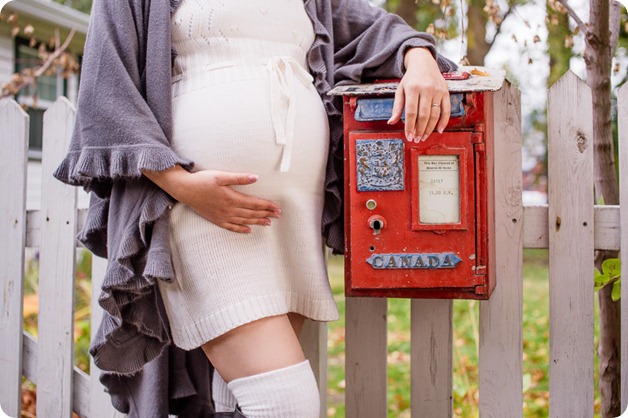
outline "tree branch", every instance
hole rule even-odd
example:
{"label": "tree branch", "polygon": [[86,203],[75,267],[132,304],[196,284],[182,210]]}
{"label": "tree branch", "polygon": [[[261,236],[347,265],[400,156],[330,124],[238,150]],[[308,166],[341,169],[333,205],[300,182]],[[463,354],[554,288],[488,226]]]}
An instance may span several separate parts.
{"label": "tree branch", "polygon": [[587,26],[581,19],[575,11],[567,2],[566,0],[557,0],[566,10],[568,14],[576,23],[580,29],[582,33],[586,36],[588,32],[588,28]]}
{"label": "tree branch", "polygon": [[501,32],[501,29],[503,24],[509,15],[513,12],[516,5],[512,4],[504,15],[500,24],[496,26],[496,32],[494,36],[490,42],[489,43],[489,50],[493,45],[496,40],[496,39]]}
{"label": "tree branch", "polygon": [[[20,91],[29,85],[33,84],[37,78],[41,76],[62,53],[66,50],[70,43],[73,37],[76,32],[76,29],[72,29],[68,35],[64,43],[60,47],[56,48],[54,52],[50,54],[44,63],[35,72],[32,76],[28,76],[24,77],[24,81],[15,88],[15,91],[19,92]],[[0,98],[6,97],[11,95],[15,93],[12,93],[8,91],[0,95]]]}

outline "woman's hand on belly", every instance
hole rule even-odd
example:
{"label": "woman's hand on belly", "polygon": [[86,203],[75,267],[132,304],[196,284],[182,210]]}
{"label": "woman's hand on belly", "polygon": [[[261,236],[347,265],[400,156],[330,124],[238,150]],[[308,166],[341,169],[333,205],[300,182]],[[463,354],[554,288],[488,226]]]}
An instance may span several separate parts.
{"label": "woman's hand on belly", "polygon": [[158,172],[143,171],[143,174],[178,201],[191,207],[201,216],[220,227],[234,232],[245,233],[251,233],[250,225],[263,225],[267,226],[271,224],[270,218],[279,218],[281,211],[276,203],[239,192],[231,187],[235,185],[242,186],[252,184],[258,180],[258,175],[211,170],[205,170],[189,173],[178,165],[167,170]]}

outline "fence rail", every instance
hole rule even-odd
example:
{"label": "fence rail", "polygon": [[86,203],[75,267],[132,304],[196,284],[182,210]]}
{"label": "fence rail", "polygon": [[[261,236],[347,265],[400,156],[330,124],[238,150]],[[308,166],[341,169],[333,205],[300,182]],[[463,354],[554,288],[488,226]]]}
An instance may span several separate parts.
{"label": "fence rail", "polygon": [[[628,211],[620,211],[620,206],[593,206],[593,188],[590,91],[573,73],[567,73],[549,92],[549,205],[524,207],[521,201],[521,126],[519,90],[507,83],[493,96],[495,139],[495,190],[496,209],[490,224],[495,229],[496,249],[493,259],[498,284],[490,300],[480,302],[479,349],[479,409],[482,417],[521,417],[523,400],[522,373],[522,305],[523,301],[522,248],[550,248],[550,416],[588,417],[593,416],[593,259],[594,249],[617,250],[628,249],[628,227],[621,231],[620,224],[628,225]],[[73,367],[72,344],[72,311],[76,234],[85,222],[86,210],[77,210],[77,190],[53,179],[51,174],[66,151],[76,111],[66,99],[61,98],[45,114],[41,210],[26,211],[26,185],[28,116],[13,100],[0,100],[0,124],[4,139],[0,157],[5,169],[0,178],[2,190],[11,190],[11,198],[0,200],[0,281],[3,291],[0,310],[0,382],[0,403],[9,416],[18,416],[20,409],[20,389],[22,375],[37,384],[38,416],[69,417],[72,410],[84,418],[118,417],[100,383],[93,363],[91,376]],[[451,300],[411,300],[411,416],[448,417],[453,416],[453,312]],[[377,418],[387,416],[387,300],[376,298],[348,298],[346,302],[346,417]],[[37,340],[23,331],[22,309],[25,247],[40,247],[41,259],[39,336]],[[321,387],[322,416],[326,415],[327,361],[327,330],[324,325],[308,322],[300,339]],[[619,92],[620,170],[628,176],[628,87]],[[97,300],[107,261],[93,257],[92,333],[96,330],[100,319]],[[628,382],[628,338],[622,338],[622,381]],[[628,336],[628,303],[622,303],[622,334]],[[628,203],[628,182],[621,182],[621,203],[625,208]],[[622,385],[622,406],[628,404],[628,385]],[[622,252],[622,272],[628,267],[628,250]],[[628,300],[628,286],[622,286],[622,300]]]}

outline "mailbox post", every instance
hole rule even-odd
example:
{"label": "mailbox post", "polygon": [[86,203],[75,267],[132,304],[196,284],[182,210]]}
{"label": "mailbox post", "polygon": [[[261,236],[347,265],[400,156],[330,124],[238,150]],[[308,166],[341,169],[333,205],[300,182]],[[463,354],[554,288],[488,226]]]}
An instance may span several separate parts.
{"label": "mailbox post", "polygon": [[391,126],[386,123],[390,117],[397,83],[379,83],[336,87],[330,94],[343,96],[345,187],[345,292],[347,296],[488,299],[495,286],[494,269],[494,205],[493,144],[496,139],[493,124],[492,93],[502,87],[504,76],[502,71],[482,69],[489,74],[485,76],[472,75],[468,80],[448,80],[451,104],[451,119],[443,134],[433,133],[425,142],[417,143],[405,141],[403,121]]}

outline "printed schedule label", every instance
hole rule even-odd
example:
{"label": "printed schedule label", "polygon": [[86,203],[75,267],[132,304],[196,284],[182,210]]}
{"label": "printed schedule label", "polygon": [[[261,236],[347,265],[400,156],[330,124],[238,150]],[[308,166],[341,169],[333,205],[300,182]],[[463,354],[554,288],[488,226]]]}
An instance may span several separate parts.
{"label": "printed schedule label", "polygon": [[418,159],[419,179],[419,222],[423,224],[451,224],[460,223],[460,186],[459,159],[458,155],[419,155]]}

